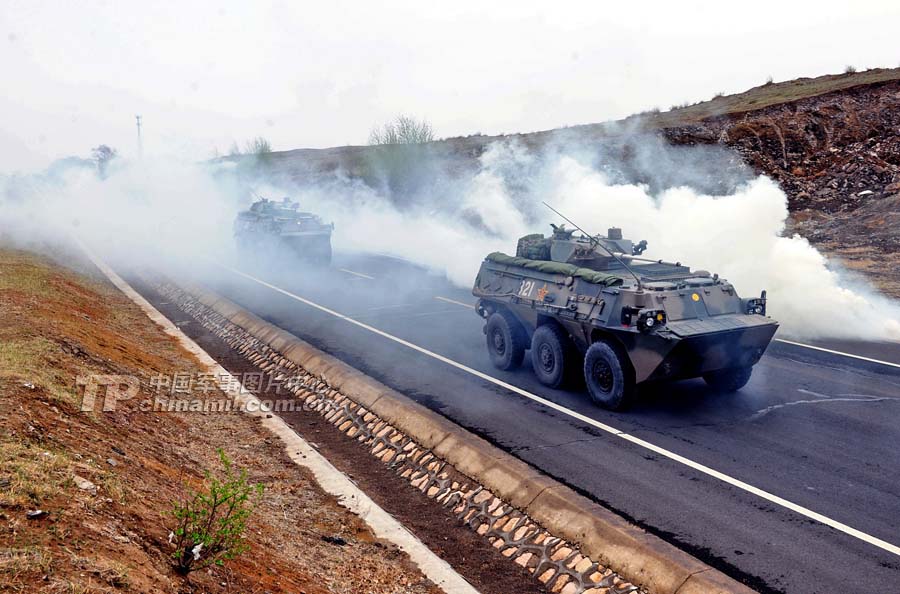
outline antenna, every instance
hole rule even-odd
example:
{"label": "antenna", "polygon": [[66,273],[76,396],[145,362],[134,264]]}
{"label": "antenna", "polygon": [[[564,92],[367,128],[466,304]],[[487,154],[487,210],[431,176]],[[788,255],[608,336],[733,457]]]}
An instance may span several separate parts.
{"label": "antenna", "polygon": [[141,131],[142,123],[142,115],[135,115],[136,120],[137,132],[138,150],[139,158],[143,158],[143,152]]}
{"label": "antenna", "polygon": [[638,291],[642,291],[642,282],[639,276],[626,263],[599,241],[599,235],[595,236],[590,234],[571,220],[544,201],[542,202],[545,206],[566,221],[572,225],[590,239],[592,247],[600,247],[619,263],[635,278],[638,287]]}

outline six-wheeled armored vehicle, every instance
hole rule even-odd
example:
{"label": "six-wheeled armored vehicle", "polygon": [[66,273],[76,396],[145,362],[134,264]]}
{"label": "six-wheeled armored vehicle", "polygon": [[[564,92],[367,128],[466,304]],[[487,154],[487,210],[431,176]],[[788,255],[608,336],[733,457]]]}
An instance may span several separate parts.
{"label": "six-wheeled armored vehicle", "polygon": [[766,293],[751,299],[740,298],[732,284],[707,271],[693,271],[685,265],[640,257],[647,245],[646,240],[636,244],[622,237],[621,229],[611,228],[606,236],[574,235],[573,230],[554,226],[553,236],[531,235],[519,239],[515,257],[496,252],[484,259],[473,288],[477,312],[486,320],[485,331],[488,352],[495,366],[506,371],[520,365],[528,348],[534,373],[547,386],[558,387],[575,373],[583,375],[589,394],[597,404],[610,409],[624,409],[635,394],[635,386],[644,382],[703,377],[710,386],[722,392],[736,392],[749,381],[753,365],[759,361],[779,325],[766,316]]}
{"label": "six-wheeled armored vehicle", "polygon": [[334,228],[334,224],[326,224],[317,216],[311,213],[299,211],[299,205],[286,197],[280,202],[272,201],[262,198],[253,203],[249,209],[238,214],[234,224],[234,236],[239,250],[257,255],[275,255],[289,253],[316,264],[327,265],[331,263],[331,235]]}

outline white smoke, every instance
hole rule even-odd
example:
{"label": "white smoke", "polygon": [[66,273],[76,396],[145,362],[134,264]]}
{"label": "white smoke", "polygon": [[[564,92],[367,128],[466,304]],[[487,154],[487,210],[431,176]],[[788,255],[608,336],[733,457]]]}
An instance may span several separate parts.
{"label": "white smoke", "polygon": [[[900,305],[861,283],[853,283],[802,237],[782,237],[788,213],[786,195],[766,177],[753,178],[728,195],[707,195],[686,187],[672,187],[655,194],[646,185],[621,183],[588,153],[558,148],[539,154],[511,141],[489,146],[474,173],[447,179],[437,195],[399,209],[392,200],[361,182],[339,176],[291,191],[256,185],[267,196],[294,195],[305,208],[337,223],[333,239],[336,251],[376,252],[402,257],[439,272],[461,287],[470,287],[483,257],[491,251],[514,252],[517,238],[528,233],[549,232],[549,222],[563,222],[540,203],[546,201],[593,233],[603,233],[609,226],[621,226],[627,238],[649,241],[648,257],[682,262],[695,269],[710,270],[731,281],[745,298],[768,290],[770,314],[782,323],[783,333],[800,338],[831,337],[900,340]],[[227,260],[233,252],[231,228],[235,214],[251,201],[246,183],[208,166],[159,161],[115,167],[103,181],[93,171],[76,168],[54,177],[32,178],[23,190],[21,178],[0,179],[0,235],[13,235],[17,241],[39,241],[72,231],[118,260],[136,264],[165,255],[182,262],[207,254]]]}
{"label": "white smoke", "polygon": [[0,234],[16,244],[25,246],[56,241],[66,242],[70,233],[101,251],[106,257],[132,265],[159,261],[164,256],[176,261],[201,254],[232,251],[231,228],[238,206],[235,192],[216,180],[208,167],[169,160],[149,160],[141,163],[118,163],[103,180],[90,168],[74,167],[59,173],[0,179]]}
{"label": "white smoke", "polygon": [[878,295],[870,288],[859,286],[830,267],[827,258],[800,236],[782,237],[788,213],[786,195],[767,177],[757,177],[730,196],[704,196],[684,187],[671,189],[654,198],[640,185],[610,185],[602,175],[568,158],[562,158],[550,168],[558,192],[555,197],[564,212],[573,213],[588,224],[600,226],[607,222],[622,226],[634,239],[648,239],[647,257],[681,261],[693,267],[716,272],[733,283],[742,296],[756,296],[764,289],[768,291],[770,315],[779,320],[787,333],[800,337],[858,337],[900,340],[900,304]]}
{"label": "white smoke", "polygon": [[[455,285],[470,287],[483,257],[491,251],[514,252],[517,238],[530,232],[549,232],[549,222],[563,222],[539,202],[546,201],[592,233],[604,233],[609,226],[622,227],[626,237],[650,242],[645,257],[683,262],[694,269],[707,269],[733,282],[741,296],[750,297],[768,290],[769,314],[781,322],[784,334],[800,338],[829,337],[900,340],[900,304],[841,274],[826,257],[801,236],[783,237],[787,215],[787,197],[772,180],[761,176],[744,183],[733,193],[721,196],[705,195],[686,187],[671,188],[653,196],[646,185],[613,183],[606,174],[593,167],[583,155],[556,151],[541,159],[515,143],[496,143],[483,154],[480,170],[471,178],[458,181],[439,205],[401,210],[362,184],[353,185],[350,199],[347,184],[321,185],[300,192],[307,206],[321,211],[336,221],[335,243],[338,248],[394,254],[444,273]],[[524,192],[510,186],[525,186]],[[472,224],[473,214],[480,224]]]}

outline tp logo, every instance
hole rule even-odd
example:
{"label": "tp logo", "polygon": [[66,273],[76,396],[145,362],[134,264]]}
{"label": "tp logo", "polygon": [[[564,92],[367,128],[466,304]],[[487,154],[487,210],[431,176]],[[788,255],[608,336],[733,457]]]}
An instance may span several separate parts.
{"label": "tp logo", "polygon": [[78,376],[75,383],[79,386],[84,386],[84,392],[81,405],[81,412],[89,412],[94,410],[96,397],[100,387],[105,386],[105,392],[100,395],[103,400],[102,411],[116,411],[116,401],[130,399],[137,394],[140,388],[140,381],[135,376],[113,375],[89,375],[87,376]]}

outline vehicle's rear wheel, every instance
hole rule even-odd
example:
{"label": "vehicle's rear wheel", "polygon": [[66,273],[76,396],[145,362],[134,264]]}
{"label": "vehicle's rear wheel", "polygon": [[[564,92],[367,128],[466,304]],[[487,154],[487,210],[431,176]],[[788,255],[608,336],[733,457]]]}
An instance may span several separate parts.
{"label": "vehicle's rear wheel", "polygon": [[501,310],[491,314],[486,325],[486,339],[487,347],[491,360],[495,367],[502,370],[510,370],[519,366],[523,361],[527,338],[524,330],[519,322],[508,312]]}
{"label": "vehicle's rear wheel", "polygon": [[552,388],[557,388],[565,382],[568,373],[567,369],[571,362],[572,358],[571,354],[572,348],[570,339],[562,328],[554,323],[550,323],[538,327],[534,332],[531,344],[531,357],[533,370],[538,380],[543,384]]}
{"label": "vehicle's rear wheel", "polygon": [[630,367],[613,346],[603,341],[599,341],[592,344],[586,352],[584,362],[584,370],[585,382],[591,397],[596,404],[605,408],[613,410],[621,410],[627,407],[632,401],[635,389]]}
{"label": "vehicle's rear wheel", "polygon": [[747,366],[714,371],[703,375],[703,378],[710,387],[719,392],[728,393],[732,393],[738,391],[748,383],[752,373],[752,367]]}

